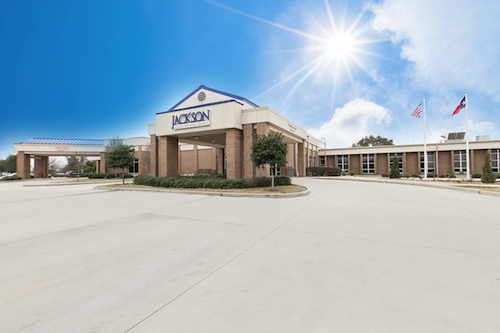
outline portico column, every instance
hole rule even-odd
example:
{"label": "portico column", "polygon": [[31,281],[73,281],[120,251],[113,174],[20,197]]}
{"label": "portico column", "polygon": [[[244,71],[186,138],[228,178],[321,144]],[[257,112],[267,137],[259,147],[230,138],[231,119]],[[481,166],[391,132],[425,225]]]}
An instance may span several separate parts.
{"label": "portico column", "polygon": [[242,175],[242,138],[243,134],[241,130],[232,128],[230,129],[226,129],[226,134],[227,174],[227,179],[240,179]]}
{"label": "portico column", "polygon": [[149,155],[150,161],[150,168],[149,172],[151,176],[158,176],[158,167],[157,169],[158,164],[157,145],[157,139],[156,135],[151,135],[150,140],[150,157]]}
{"label": "portico column", "polygon": [[217,166],[216,164],[217,173],[220,174],[224,174],[224,149],[222,148],[217,148],[216,150],[217,158],[216,156],[216,160]]}
{"label": "portico column", "polygon": [[[256,133],[260,135],[265,135],[267,136],[269,132],[269,124],[267,123],[258,123],[257,126]],[[262,167],[258,168],[257,172],[257,176],[262,176],[269,177],[270,175],[270,166],[271,165],[267,164]]]}
{"label": "portico column", "polygon": [[106,173],[106,163],[107,153],[105,152],[101,152],[100,155],[100,161],[99,165],[100,169],[100,173]]}
{"label": "portico column", "polygon": [[179,175],[179,152],[178,137],[163,136],[159,136],[158,139],[158,177],[171,177]]}
{"label": "portico column", "polygon": [[18,152],[17,157],[16,166],[17,176],[24,179],[29,179],[30,177],[30,155],[23,152]]}
{"label": "portico column", "polygon": [[37,156],[36,158],[35,156],[34,174],[34,178],[48,178],[48,157],[46,156]]}
{"label": "portico column", "polygon": [[298,157],[298,176],[301,177],[305,177],[306,171],[306,165],[305,161],[306,157],[306,153],[305,148],[306,144],[304,141],[300,143],[298,143],[297,151]]}
{"label": "portico column", "polygon": [[252,152],[253,134],[253,128],[254,124],[244,124],[243,127],[243,178],[250,178],[254,177],[255,173],[255,168],[250,156]]}

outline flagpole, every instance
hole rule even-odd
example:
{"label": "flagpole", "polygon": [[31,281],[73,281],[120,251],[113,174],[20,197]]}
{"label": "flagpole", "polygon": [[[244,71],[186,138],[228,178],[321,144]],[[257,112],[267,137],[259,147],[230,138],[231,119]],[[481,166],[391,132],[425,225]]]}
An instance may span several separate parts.
{"label": "flagpole", "polygon": [[428,169],[428,159],[426,147],[426,122],[425,103],[425,94],[423,94],[423,101],[424,125],[424,179],[427,179]]}
{"label": "flagpole", "polygon": [[469,147],[468,128],[468,106],[467,89],[465,89],[465,96],[466,116],[466,154],[467,174],[467,178],[465,179],[469,180],[470,174],[469,152]]}

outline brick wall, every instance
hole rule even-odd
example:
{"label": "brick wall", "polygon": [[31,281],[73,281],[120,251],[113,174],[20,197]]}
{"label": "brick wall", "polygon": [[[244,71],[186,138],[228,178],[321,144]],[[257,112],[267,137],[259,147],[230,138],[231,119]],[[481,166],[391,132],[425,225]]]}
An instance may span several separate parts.
{"label": "brick wall", "polygon": [[242,178],[242,147],[243,139],[242,141],[243,134],[241,130],[237,129],[226,129],[226,143],[227,165],[227,179],[237,179]]}

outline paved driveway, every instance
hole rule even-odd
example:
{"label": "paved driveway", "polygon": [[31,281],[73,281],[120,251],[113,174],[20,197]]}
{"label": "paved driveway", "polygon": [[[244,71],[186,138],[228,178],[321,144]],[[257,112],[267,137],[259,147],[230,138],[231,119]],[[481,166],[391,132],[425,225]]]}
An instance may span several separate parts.
{"label": "paved driveway", "polygon": [[22,187],[26,182],[0,183],[0,332],[350,332],[500,332],[500,198],[440,189],[400,185],[309,179],[294,179],[312,189],[312,194],[306,197],[283,199],[234,198],[160,193],[96,191],[92,185],[50,187]]}

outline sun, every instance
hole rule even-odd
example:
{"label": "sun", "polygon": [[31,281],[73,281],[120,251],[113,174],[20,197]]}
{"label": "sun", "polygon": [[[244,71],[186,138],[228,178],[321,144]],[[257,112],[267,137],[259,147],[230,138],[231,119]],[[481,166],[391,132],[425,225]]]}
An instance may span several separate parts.
{"label": "sun", "polygon": [[331,75],[332,85],[330,108],[333,109],[336,91],[336,87],[340,84],[340,78],[345,74],[350,82],[352,87],[356,89],[351,67],[353,65],[360,69],[368,75],[372,76],[372,72],[362,58],[364,56],[381,57],[378,55],[370,52],[364,48],[365,45],[375,43],[388,41],[388,39],[360,39],[365,28],[359,29],[358,25],[364,14],[369,9],[366,5],[359,14],[353,21],[350,26],[345,25],[346,21],[345,13],[339,24],[335,21],[330,7],[329,0],[324,0],[325,8],[329,19],[330,27],[325,26],[322,30],[327,33],[318,34],[302,31],[273,22],[267,20],[222,4],[214,0],[202,0],[224,9],[263,23],[297,35],[303,38],[309,39],[312,43],[307,47],[301,49],[315,54],[315,57],[295,71],[289,74],[258,95],[252,98],[256,100],[278,87],[291,81],[296,82],[288,92],[285,98],[288,98],[294,94],[295,90],[314,74],[323,75]]}
{"label": "sun", "polygon": [[348,57],[352,55],[354,50],[354,39],[347,35],[339,34],[331,37],[326,46],[328,54],[332,57],[337,58],[344,58]]}

